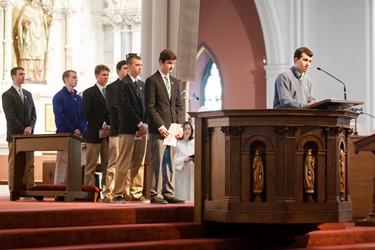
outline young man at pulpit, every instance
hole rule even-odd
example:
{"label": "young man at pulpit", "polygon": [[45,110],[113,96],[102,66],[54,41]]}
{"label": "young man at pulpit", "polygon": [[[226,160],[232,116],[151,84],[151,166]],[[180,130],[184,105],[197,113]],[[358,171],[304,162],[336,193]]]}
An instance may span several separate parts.
{"label": "young man at pulpit", "polygon": [[311,64],[312,60],[313,52],[305,47],[300,47],[295,51],[294,56],[294,66],[287,70],[281,73],[277,78],[275,84],[275,92],[273,106],[275,108],[304,108],[317,102],[312,95],[312,81],[306,74]]}

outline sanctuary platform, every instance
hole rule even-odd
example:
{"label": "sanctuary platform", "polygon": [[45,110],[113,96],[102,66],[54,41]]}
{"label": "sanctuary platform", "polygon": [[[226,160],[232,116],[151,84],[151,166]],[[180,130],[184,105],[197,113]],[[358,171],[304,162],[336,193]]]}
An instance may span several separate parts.
{"label": "sanctuary platform", "polygon": [[0,200],[0,249],[174,249],[178,250],[193,249],[336,249],[375,249],[375,227],[359,227],[351,223],[320,224],[316,230],[292,240],[287,237],[283,238],[283,231],[280,227],[278,237],[266,233],[260,225],[254,224],[210,223],[194,223],[194,202],[177,205],[166,205],[135,203],[119,204],[96,202],[56,202],[48,198],[43,201],[34,201],[28,198],[23,198],[17,201],[9,201],[9,196],[1,195]]}

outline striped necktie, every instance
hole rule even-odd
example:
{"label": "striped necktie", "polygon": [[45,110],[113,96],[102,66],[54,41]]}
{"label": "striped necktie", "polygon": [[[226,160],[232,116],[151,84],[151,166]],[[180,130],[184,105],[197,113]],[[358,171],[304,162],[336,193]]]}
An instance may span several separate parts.
{"label": "striped necktie", "polygon": [[23,103],[24,101],[24,96],[22,88],[20,86],[19,90],[19,94],[22,101]]}
{"label": "striped necktie", "polygon": [[164,76],[164,78],[168,94],[168,97],[171,98],[171,85],[168,77]]}

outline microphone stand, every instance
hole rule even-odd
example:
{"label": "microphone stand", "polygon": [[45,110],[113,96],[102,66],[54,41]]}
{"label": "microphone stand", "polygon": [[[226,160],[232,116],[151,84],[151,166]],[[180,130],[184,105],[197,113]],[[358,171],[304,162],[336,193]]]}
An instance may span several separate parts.
{"label": "microphone stand", "polygon": [[[357,113],[362,114],[364,114],[372,118],[375,118],[375,116],[372,115],[362,111],[362,108],[356,109],[357,108],[352,108],[351,111],[355,112],[360,111]],[[358,135],[357,126],[357,117],[355,120],[355,126],[353,134],[356,135]]]}
{"label": "microphone stand", "polygon": [[345,83],[329,73],[319,67],[316,68],[321,71],[322,71],[330,76],[343,84],[344,88],[344,100],[347,100],[346,92],[346,88]]}

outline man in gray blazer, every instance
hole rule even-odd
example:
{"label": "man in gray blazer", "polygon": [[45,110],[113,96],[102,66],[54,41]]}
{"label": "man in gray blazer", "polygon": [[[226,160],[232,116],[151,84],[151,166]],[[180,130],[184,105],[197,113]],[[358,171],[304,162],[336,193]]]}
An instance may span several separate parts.
{"label": "man in gray blazer", "polygon": [[[150,189],[150,202],[159,204],[178,203],[183,203],[185,202],[176,198],[174,192],[174,163],[173,158],[175,154],[175,147],[163,145],[163,141],[169,134],[168,129],[172,123],[183,123],[183,112],[178,80],[170,75],[174,67],[177,57],[171,50],[165,49],[160,53],[159,60],[160,69],[146,80],[145,85],[145,101],[149,122],[150,144],[151,142],[150,163],[149,181]],[[181,132],[177,137],[182,137],[182,129]]]}
{"label": "man in gray blazer", "polygon": [[[8,90],[3,93],[2,98],[3,109],[4,111],[7,123],[7,137],[9,153],[8,160],[8,184],[10,193],[13,193],[14,183],[14,169],[13,144],[11,135],[15,134],[28,135],[33,134],[36,121],[36,111],[32,96],[30,92],[22,88],[25,78],[25,70],[21,67],[16,67],[11,70],[11,76],[13,81],[13,85]],[[34,186],[34,152],[26,152],[26,163],[24,175],[25,184],[27,189]]]}

